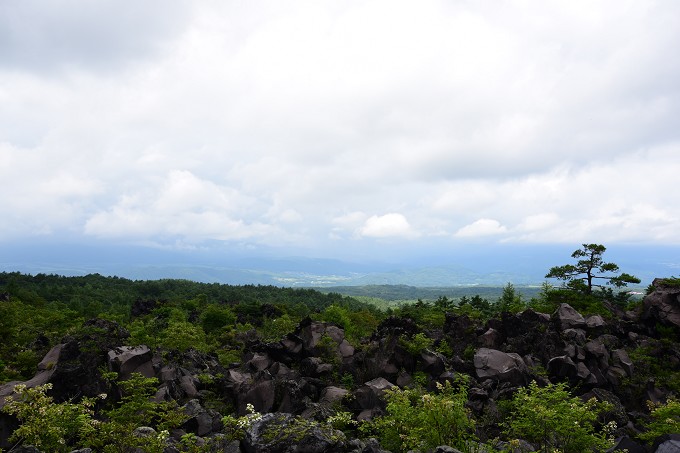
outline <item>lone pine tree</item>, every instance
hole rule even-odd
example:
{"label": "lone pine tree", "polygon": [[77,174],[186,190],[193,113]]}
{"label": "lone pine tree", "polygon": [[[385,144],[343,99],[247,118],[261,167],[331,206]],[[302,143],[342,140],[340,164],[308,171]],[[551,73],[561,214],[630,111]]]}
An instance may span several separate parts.
{"label": "lone pine tree", "polygon": [[[591,294],[594,287],[604,288],[605,285],[612,285],[616,287],[623,287],[630,283],[640,283],[640,279],[627,273],[619,273],[619,268],[617,264],[604,262],[601,255],[607,250],[605,246],[598,244],[582,244],[582,248],[577,250],[572,253],[572,258],[578,259],[576,264],[569,264],[561,266],[552,267],[545,278],[554,278],[565,281],[565,285],[571,289],[578,290],[587,294]],[[602,282],[605,284],[600,284],[596,282]]]}

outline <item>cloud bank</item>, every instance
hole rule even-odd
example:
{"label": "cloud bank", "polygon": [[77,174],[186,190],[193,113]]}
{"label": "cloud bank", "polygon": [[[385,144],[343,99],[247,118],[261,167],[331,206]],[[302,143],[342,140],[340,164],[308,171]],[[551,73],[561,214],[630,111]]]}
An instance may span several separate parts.
{"label": "cloud bank", "polygon": [[226,2],[148,2],[133,10],[107,0],[84,5],[67,1],[48,9],[38,2],[11,0],[0,5],[0,201],[0,240],[12,241],[43,237],[197,245],[212,241],[310,248],[319,254],[392,241],[438,241],[444,245],[470,241],[537,243],[611,242],[680,244],[679,196],[673,186],[680,169],[680,61],[674,56],[680,37],[680,6],[672,2],[507,2],[488,4],[461,2],[267,2],[255,4]]}

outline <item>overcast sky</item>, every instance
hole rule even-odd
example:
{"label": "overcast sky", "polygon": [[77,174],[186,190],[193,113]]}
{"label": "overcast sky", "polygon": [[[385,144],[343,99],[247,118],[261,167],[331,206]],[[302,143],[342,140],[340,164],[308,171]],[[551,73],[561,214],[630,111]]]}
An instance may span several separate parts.
{"label": "overcast sky", "polygon": [[3,0],[0,4],[0,236],[3,243],[37,240],[138,244],[185,249],[213,244],[307,250],[310,255],[330,257],[351,251],[378,250],[400,244],[452,247],[466,243],[605,243],[680,244],[680,1],[394,1],[149,1]]}

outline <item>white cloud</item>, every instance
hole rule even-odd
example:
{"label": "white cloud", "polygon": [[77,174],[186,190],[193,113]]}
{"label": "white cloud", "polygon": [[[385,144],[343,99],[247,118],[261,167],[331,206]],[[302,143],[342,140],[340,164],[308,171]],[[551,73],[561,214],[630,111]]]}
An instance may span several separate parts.
{"label": "white cloud", "polygon": [[488,236],[499,235],[506,232],[507,228],[499,223],[497,220],[491,219],[478,219],[478,220],[459,229],[454,236],[461,238],[471,238]]}
{"label": "white cloud", "polygon": [[374,215],[367,219],[363,226],[359,231],[360,235],[365,237],[384,238],[392,237],[411,238],[417,236],[417,232],[413,231],[408,221],[402,214],[396,213],[390,213],[380,216]]}
{"label": "white cloud", "polygon": [[[680,220],[674,209],[679,203],[672,184],[680,170],[680,138],[676,125],[680,112],[680,60],[673,58],[680,31],[673,23],[680,6],[673,3],[531,3],[510,1],[497,4],[434,1],[416,5],[405,1],[282,3],[148,3],[135,18],[106,1],[85,8],[69,0],[57,11],[32,1],[2,3],[0,40],[7,58],[0,65],[0,203],[6,211],[0,225],[3,239],[46,233],[58,239],[65,234],[187,242],[245,240],[255,243],[314,245],[321,255],[327,247],[364,247],[384,237],[457,242],[485,234],[490,240],[520,242],[644,241],[680,244]],[[58,35],[70,23],[69,35]]]}

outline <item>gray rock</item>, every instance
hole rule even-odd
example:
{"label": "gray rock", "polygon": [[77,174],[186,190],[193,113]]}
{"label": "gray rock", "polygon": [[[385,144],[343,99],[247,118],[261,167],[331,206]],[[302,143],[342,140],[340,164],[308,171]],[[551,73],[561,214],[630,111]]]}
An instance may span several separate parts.
{"label": "gray rock", "polygon": [[257,412],[264,413],[272,411],[275,399],[275,382],[272,380],[264,380],[255,384],[247,390],[245,394],[238,394],[237,397],[238,401],[239,413],[244,414],[246,406],[248,403],[252,404]]}
{"label": "gray rock", "polygon": [[586,324],[588,329],[591,330],[596,330],[604,328],[606,325],[606,323],[604,319],[601,315],[597,314],[589,316],[586,319]]}
{"label": "gray rock", "polygon": [[606,370],[609,365],[610,355],[605,346],[602,342],[596,339],[586,343],[585,348],[587,355],[591,356],[597,361],[599,366],[601,370]]}
{"label": "gray rock", "polygon": [[253,371],[261,371],[267,369],[272,363],[271,359],[265,354],[255,353],[252,359],[249,360],[246,365]]}
{"label": "gray rock", "polygon": [[627,353],[624,349],[615,349],[611,354],[612,363],[622,368],[630,378],[633,374],[634,370],[634,365]]}
{"label": "gray rock", "polygon": [[641,318],[651,324],[659,322],[665,325],[672,325],[680,328],[680,287],[665,284],[663,279],[656,278],[651,284],[656,288],[653,292],[645,297],[643,301],[644,305],[644,309]]}
{"label": "gray rock", "polygon": [[586,332],[582,329],[567,328],[562,331],[562,337],[566,340],[572,342],[577,344],[575,345],[583,346],[586,342]]}
{"label": "gray rock", "polygon": [[64,344],[59,344],[51,348],[49,351],[37,366],[38,371],[34,376],[34,377],[24,382],[13,381],[0,385],[0,409],[4,407],[6,397],[13,394],[15,386],[20,383],[26,385],[27,388],[34,388],[38,386],[46,384],[57,370],[57,363]]}
{"label": "gray rock", "polygon": [[675,439],[671,439],[660,443],[656,449],[654,453],[676,453],[680,452],[680,440]]}
{"label": "gray rock", "polygon": [[221,417],[216,411],[207,410],[201,406],[199,401],[194,399],[187,402],[183,409],[184,413],[190,417],[183,423],[182,428],[190,432],[196,433],[199,436],[205,436],[210,434],[219,429],[221,425]]}
{"label": "gray rock", "polygon": [[158,434],[154,428],[146,426],[142,426],[142,427],[135,428],[133,432],[133,436],[140,438],[149,438],[154,437]]}
{"label": "gray rock", "polygon": [[641,445],[630,438],[631,437],[624,436],[616,439],[613,446],[606,451],[606,453],[620,452],[635,453],[648,453],[647,449]]}
{"label": "gray rock", "polygon": [[322,389],[320,401],[322,403],[333,405],[332,404],[342,401],[345,396],[349,394],[347,390],[343,388],[333,386],[330,386]]}
{"label": "gray rock", "polygon": [[489,328],[486,332],[478,337],[478,341],[483,347],[490,348],[494,349],[500,346],[502,341],[502,334],[497,330],[493,328]]}
{"label": "gray rock", "polygon": [[272,452],[291,453],[321,453],[326,452],[330,453],[344,451],[345,437],[343,433],[316,422],[295,417],[291,414],[275,413],[268,413],[252,423],[246,432],[242,445],[247,453],[268,453]]}
{"label": "gray rock", "polygon": [[[552,358],[547,365],[547,370],[549,375],[555,377],[573,379],[579,374],[578,368],[574,361],[569,356],[565,355]],[[582,369],[581,374],[585,373]]]}
{"label": "gray rock", "polygon": [[152,357],[152,353],[148,346],[142,345],[133,347],[129,346],[123,346],[108,351],[108,358],[111,369],[118,372],[123,380],[129,378],[132,373],[140,373],[148,378],[156,376],[151,363]]}
{"label": "gray rock", "polygon": [[584,317],[568,304],[562,303],[555,312],[552,317],[558,324],[561,330],[572,328],[584,329],[587,325]]}
{"label": "gray rock", "polygon": [[481,379],[494,379],[503,382],[507,382],[513,385],[523,385],[527,383],[528,377],[528,370],[521,357],[515,353],[506,353],[497,350],[485,348],[481,348],[475,353],[473,361],[476,371],[477,377]]}

